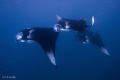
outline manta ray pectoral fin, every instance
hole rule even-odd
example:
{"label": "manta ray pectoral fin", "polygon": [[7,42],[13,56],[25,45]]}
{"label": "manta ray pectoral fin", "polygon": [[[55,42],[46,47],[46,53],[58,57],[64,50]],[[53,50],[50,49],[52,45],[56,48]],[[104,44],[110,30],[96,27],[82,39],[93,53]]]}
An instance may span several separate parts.
{"label": "manta ray pectoral fin", "polygon": [[107,55],[109,55],[110,57],[110,55],[105,47],[103,42],[98,32],[94,33],[93,31],[92,35],[93,35],[90,40],[90,42],[94,45],[101,51]]}
{"label": "manta ray pectoral fin", "polygon": [[51,44],[45,41],[46,42],[39,42],[39,43],[42,47],[44,51],[48,57],[50,61],[53,65],[56,69],[57,68],[55,58],[55,47],[53,43],[51,43]]}
{"label": "manta ray pectoral fin", "polygon": [[56,15],[56,17],[58,21],[62,20],[62,18],[60,16]]}
{"label": "manta ray pectoral fin", "polygon": [[107,55],[110,56],[110,55],[107,50],[107,49],[103,47],[99,49],[101,50],[101,51]]}
{"label": "manta ray pectoral fin", "polygon": [[110,55],[106,48],[104,47],[100,47],[95,45],[100,51],[109,56],[110,56]]}
{"label": "manta ray pectoral fin", "polygon": [[94,23],[94,16],[92,16],[92,27]]}
{"label": "manta ray pectoral fin", "polygon": [[49,59],[54,66],[54,67],[58,67],[56,65],[55,57],[53,52],[51,48],[48,52],[47,50],[46,53]]}

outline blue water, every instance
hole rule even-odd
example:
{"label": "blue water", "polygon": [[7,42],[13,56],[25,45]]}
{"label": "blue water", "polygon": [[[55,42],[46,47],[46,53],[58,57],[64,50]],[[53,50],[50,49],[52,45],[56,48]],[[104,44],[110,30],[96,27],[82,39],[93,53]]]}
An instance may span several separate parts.
{"label": "blue water", "polygon": [[[9,79],[12,80],[120,80],[120,8],[120,1],[118,0],[0,0],[0,80],[1,80],[3,75],[4,76],[16,76],[16,79]],[[23,43],[15,43],[14,39],[16,35],[19,31],[28,27],[50,27],[52,28],[53,26],[57,21],[55,16],[56,14],[62,17],[72,19],[79,19],[84,16],[89,26],[91,23],[91,17],[94,16],[95,18],[95,23],[91,30],[93,29],[94,30],[99,32],[109,53],[112,55],[108,56],[96,49],[93,45],[89,44],[85,45],[75,40],[75,33],[74,31],[66,32],[61,32],[58,39],[57,38],[56,49],[56,62],[58,66],[58,69],[54,68],[51,64],[49,60],[46,56],[43,50],[39,44],[35,42],[35,43],[31,44]],[[4,80],[10,80],[8,79],[2,79]]]}

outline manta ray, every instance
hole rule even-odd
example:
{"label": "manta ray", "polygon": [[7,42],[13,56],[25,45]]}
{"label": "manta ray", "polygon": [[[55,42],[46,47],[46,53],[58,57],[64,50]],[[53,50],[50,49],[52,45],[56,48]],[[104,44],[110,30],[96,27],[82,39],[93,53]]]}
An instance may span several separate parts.
{"label": "manta ray", "polygon": [[77,32],[76,39],[81,42],[85,44],[87,43],[91,43],[92,44],[98,49],[107,55],[110,56],[110,55],[107,50],[98,32],[88,31],[84,31],[86,32]]}
{"label": "manta ray", "polygon": [[91,43],[98,49],[107,55],[109,55],[110,57],[110,55],[105,47],[104,43],[103,42],[101,37],[98,32],[89,31],[89,29],[93,26],[94,22],[94,16],[92,17],[92,21],[91,26],[88,26],[85,19],[81,18],[80,20],[76,20],[63,18],[57,15],[56,14],[57,22],[58,20],[57,24],[54,25],[54,31],[58,32],[63,31],[74,30],[75,31],[77,35],[76,36],[77,40],[78,40],[83,43],[85,44],[86,43]]}
{"label": "manta ray", "polygon": [[18,42],[29,42],[27,43],[34,41],[38,42],[41,46],[48,57],[50,61],[53,65],[53,66],[57,68],[55,57],[55,48],[57,39],[59,35],[60,31],[65,31],[74,30],[76,32],[76,36],[75,38],[81,42],[85,44],[86,43],[90,43],[92,44],[101,51],[107,55],[110,55],[107,50],[98,32],[89,31],[89,29],[93,26],[94,22],[94,15],[92,18],[92,24],[89,26],[87,25],[86,20],[82,18],[79,20],[75,20],[63,18],[59,16],[56,16],[57,20],[58,20],[57,24],[55,24],[53,28],[44,28],[34,27],[25,29],[19,32],[18,33],[16,36],[15,41]]}
{"label": "manta ray", "polygon": [[87,24],[85,20],[86,19],[81,18],[80,20],[76,20],[63,18],[57,15],[56,16],[57,20],[58,20],[57,24],[54,25],[54,29],[56,32],[61,31],[67,31],[71,29],[71,30],[78,31],[86,31],[90,29],[91,27],[92,25],[93,27],[94,21],[94,15],[92,18],[92,23],[89,27]]}
{"label": "manta ray", "polygon": [[15,41],[18,42],[28,42],[35,41],[39,43],[48,57],[50,61],[54,66],[55,67],[57,68],[55,58],[55,49],[56,41],[59,35],[59,32],[56,32],[52,29],[54,28],[37,28],[33,27],[35,28],[28,28],[21,31],[16,35]]}

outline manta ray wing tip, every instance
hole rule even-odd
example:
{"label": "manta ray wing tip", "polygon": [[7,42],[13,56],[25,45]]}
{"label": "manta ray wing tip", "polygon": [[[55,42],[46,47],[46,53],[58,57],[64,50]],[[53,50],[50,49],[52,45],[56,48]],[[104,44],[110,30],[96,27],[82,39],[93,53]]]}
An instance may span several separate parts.
{"label": "manta ray wing tip", "polygon": [[101,51],[106,54],[106,55],[111,56],[109,53],[106,48],[101,48]]}

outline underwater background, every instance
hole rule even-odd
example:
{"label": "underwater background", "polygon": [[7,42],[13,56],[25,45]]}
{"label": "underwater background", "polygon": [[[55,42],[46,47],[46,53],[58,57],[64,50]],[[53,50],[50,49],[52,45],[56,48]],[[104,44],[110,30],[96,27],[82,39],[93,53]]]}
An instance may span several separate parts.
{"label": "underwater background", "polygon": [[[16,78],[14,79],[10,79],[10,80],[120,80],[120,8],[120,1],[118,0],[0,0],[0,80],[8,80],[8,79],[3,79],[2,76],[16,76]],[[60,34],[57,40],[56,45],[56,52],[55,56],[58,69],[54,68],[51,64],[45,53],[41,47],[37,42],[31,43],[33,44],[23,43],[15,43],[15,37],[18,32],[26,28],[31,27],[50,27],[52,28],[57,21],[55,14],[65,18],[74,19],[78,19],[82,18],[82,17],[86,19],[88,25],[91,25],[91,17],[94,16],[95,18],[95,23],[92,27],[91,30],[96,31],[98,31],[101,36],[106,47],[111,56],[108,56],[103,53],[97,49],[91,44],[87,44],[85,45],[75,40],[75,38],[76,32],[71,30],[72,31],[66,32],[60,32]]]}

